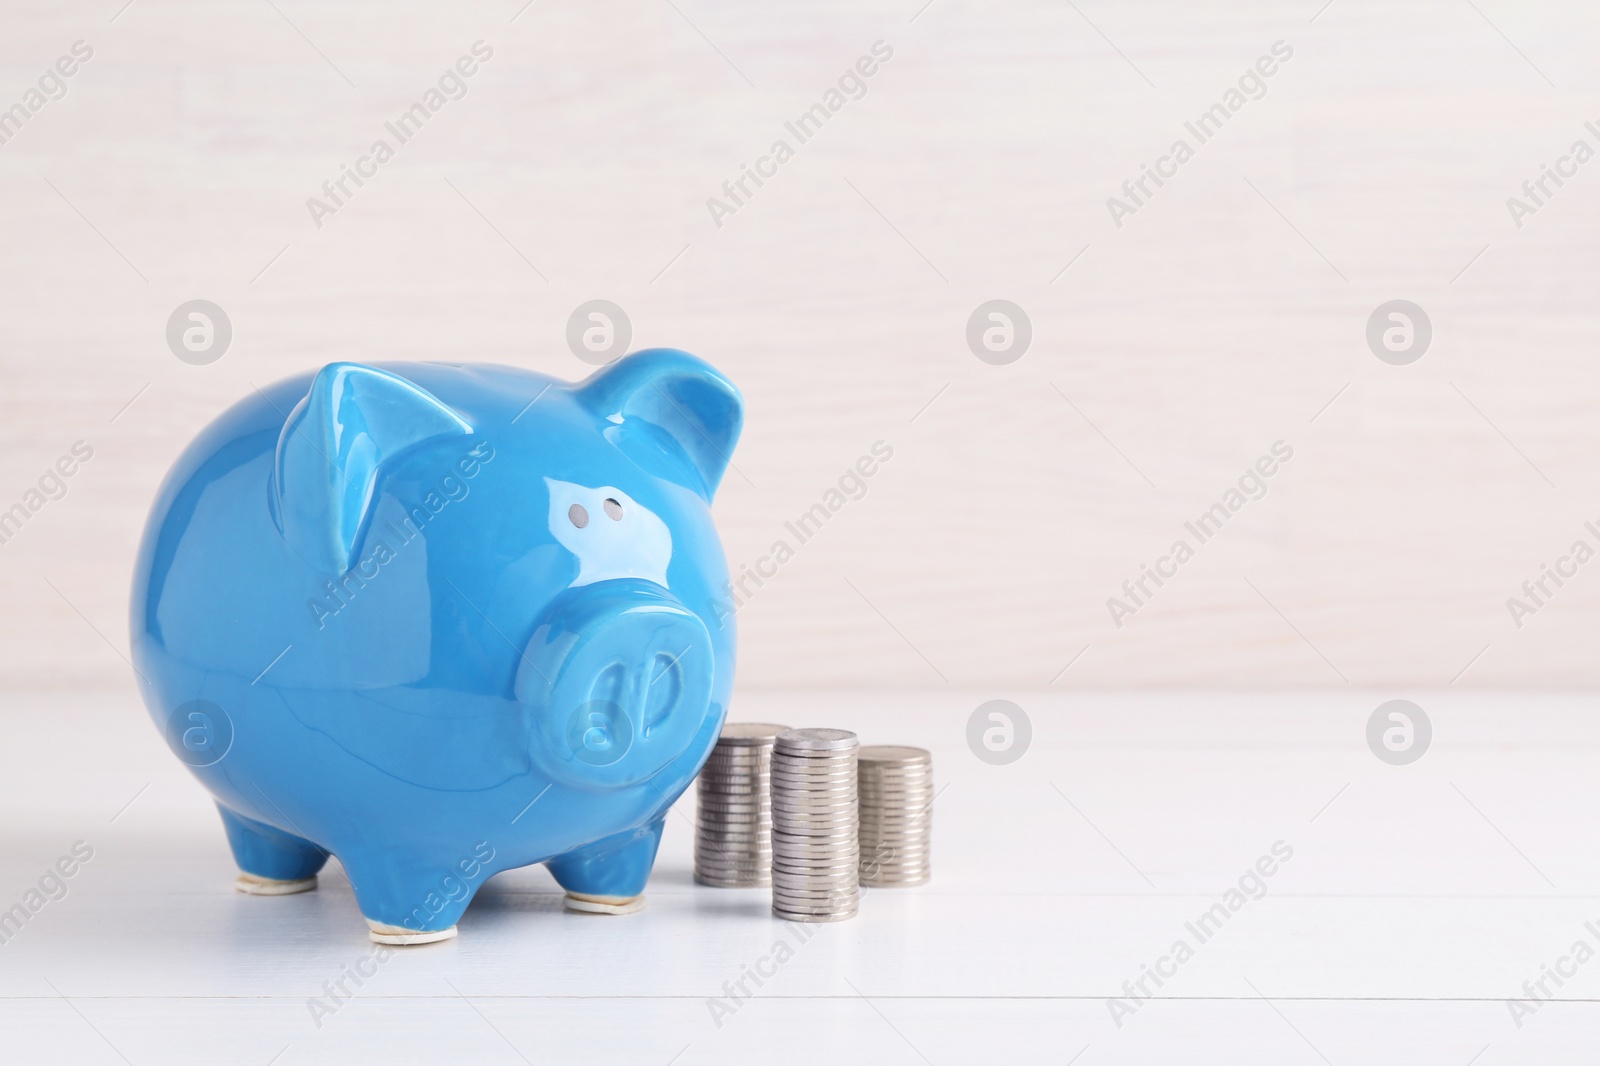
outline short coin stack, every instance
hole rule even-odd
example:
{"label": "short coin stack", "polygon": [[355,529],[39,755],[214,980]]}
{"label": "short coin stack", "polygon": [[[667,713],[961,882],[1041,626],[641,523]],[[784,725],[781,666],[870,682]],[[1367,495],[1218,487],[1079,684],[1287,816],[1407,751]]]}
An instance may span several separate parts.
{"label": "short coin stack", "polygon": [[784,731],[776,739],[771,761],[773,869],[773,913],[783,919],[806,922],[835,922],[856,916],[859,902],[859,872],[856,735],[846,730],[816,728]]}
{"label": "short coin stack", "polygon": [[871,888],[922,885],[930,879],[931,808],[935,796],[929,751],[914,747],[883,745],[859,748],[860,858],[860,884]]}
{"label": "short coin stack", "polygon": [[770,763],[775,740],[788,726],[756,723],[727,723],[698,779],[698,810],[695,856],[695,878],[698,883],[721,887],[757,887],[771,884],[772,846],[771,834]]}

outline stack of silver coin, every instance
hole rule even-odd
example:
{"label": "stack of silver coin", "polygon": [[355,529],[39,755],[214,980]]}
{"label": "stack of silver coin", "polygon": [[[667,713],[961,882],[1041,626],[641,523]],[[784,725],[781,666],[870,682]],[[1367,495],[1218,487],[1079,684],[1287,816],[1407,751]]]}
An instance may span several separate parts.
{"label": "stack of silver coin", "polygon": [[771,760],[773,868],[773,914],[790,921],[831,922],[855,917],[859,906],[858,868],[857,735],[840,729],[813,728],[786,731],[777,736]]}
{"label": "stack of silver coin", "polygon": [[923,748],[883,745],[861,747],[858,756],[858,782],[860,813],[860,884],[869,887],[902,887],[925,884],[931,875],[930,856],[932,805],[935,796],[930,753]]}
{"label": "stack of silver coin", "polygon": [[763,887],[771,884],[772,846],[771,835],[770,762],[775,740],[788,726],[757,723],[726,723],[699,777],[695,858],[695,880],[702,884],[720,887]]}

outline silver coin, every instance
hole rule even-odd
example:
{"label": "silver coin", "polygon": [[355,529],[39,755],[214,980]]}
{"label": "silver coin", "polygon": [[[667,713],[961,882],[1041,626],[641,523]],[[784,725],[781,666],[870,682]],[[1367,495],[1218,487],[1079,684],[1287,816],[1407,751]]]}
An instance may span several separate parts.
{"label": "silver coin", "polygon": [[787,793],[774,795],[770,809],[775,812],[801,811],[806,812],[840,812],[854,817],[858,812],[858,806],[853,796],[847,793]]}
{"label": "silver coin", "polygon": [[810,787],[779,787],[775,785],[770,794],[770,800],[775,803],[785,801],[831,801],[846,803],[853,807],[857,805],[858,796],[853,787],[838,785]]}
{"label": "silver coin", "polygon": [[774,843],[786,844],[793,842],[797,846],[817,846],[825,840],[835,840],[855,842],[859,836],[856,826],[852,823],[841,825],[820,824],[813,826],[802,824],[781,822],[773,824],[772,831]]}
{"label": "silver coin", "polygon": [[753,741],[749,743],[735,742],[724,739],[716,744],[709,754],[711,758],[744,759],[759,761],[766,759],[770,754],[772,747],[771,743],[764,744]]}
{"label": "silver coin", "polygon": [[843,773],[853,776],[859,776],[855,759],[800,759],[781,751],[774,751],[770,766],[774,773]]}
{"label": "silver coin", "polygon": [[831,882],[816,880],[796,881],[782,871],[773,870],[774,897],[795,901],[804,901],[820,903],[853,901],[858,894],[859,885],[854,871],[845,871],[841,877]]}
{"label": "silver coin", "polygon": [[732,796],[701,793],[698,799],[698,805],[701,809],[716,812],[740,813],[745,812],[759,812],[769,807],[770,799],[766,796]]}
{"label": "silver coin", "polygon": [[754,840],[733,841],[698,838],[696,845],[696,859],[715,859],[719,861],[750,861],[759,856],[769,856],[773,853],[764,841]]}
{"label": "silver coin", "polygon": [[759,837],[728,838],[709,835],[698,835],[696,839],[697,855],[711,855],[727,858],[739,858],[763,854],[770,854],[770,845],[766,839]]}
{"label": "silver coin", "polygon": [[740,745],[773,743],[777,736],[789,730],[787,726],[765,723],[739,722],[725,722],[719,738],[718,744]]}
{"label": "silver coin", "polygon": [[828,811],[809,814],[798,812],[780,812],[773,822],[771,827],[784,833],[798,835],[814,835],[819,830],[824,828],[841,831],[850,830],[853,835],[857,835],[857,821],[847,812]]}
{"label": "silver coin", "polygon": [[848,835],[852,840],[859,837],[856,823],[848,817],[819,817],[814,818],[786,817],[773,822],[772,830],[785,837],[815,837],[819,835],[842,836]]}
{"label": "silver coin", "polygon": [[708,843],[698,848],[695,855],[696,863],[707,864],[727,865],[731,864],[748,865],[767,862],[773,855],[770,851],[757,847],[724,847]]}
{"label": "silver coin", "polygon": [[696,862],[695,867],[696,871],[706,875],[728,878],[733,877],[770,876],[771,866],[770,861],[762,860],[746,862],[727,862],[706,860]]}
{"label": "silver coin", "polygon": [[709,773],[717,775],[744,775],[765,773],[770,765],[770,750],[746,748],[744,749],[732,749],[726,752],[715,750],[709,754],[702,768],[702,774]]}
{"label": "silver coin", "polygon": [[869,849],[863,848],[860,853],[862,865],[877,865],[885,867],[906,866],[928,862],[931,855],[931,849],[926,848],[916,849],[898,849],[886,851],[878,848]]}
{"label": "silver coin", "polygon": [[846,899],[835,899],[831,897],[790,897],[779,895],[775,889],[772,902],[775,911],[781,909],[786,912],[812,915],[831,914],[854,914],[859,906],[859,895]]}
{"label": "silver coin", "polygon": [[858,769],[855,749],[849,748],[834,750],[819,750],[787,747],[781,744],[773,749],[769,759],[775,764],[801,766],[848,767]]}
{"label": "silver coin", "polygon": [[855,786],[858,782],[858,776],[847,767],[829,766],[797,767],[783,764],[774,764],[770,769],[769,779],[773,782],[822,783],[848,782]]}
{"label": "silver coin", "polygon": [[754,852],[722,855],[715,852],[707,852],[696,855],[696,868],[713,869],[765,869],[770,867],[772,856],[768,853]]}
{"label": "silver coin", "polygon": [[772,781],[793,781],[804,782],[818,780],[830,782],[835,781],[848,781],[854,784],[858,782],[858,776],[847,767],[826,766],[812,767],[796,767],[776,762],[770,769],[770,776]]}
{"label": "silver coin", "polygon": [[898,836],[878,834],[861,834],[863,851],[876,848],[891,854],[897,854],[930,847],[931,837],[925,834],[918,836],[908,835]]}
{"label": "silver coin", "polygon": [[802,902],[814,905],[853,905],[859,894],[859,885],[853,874],[844,878],[833,884],[799,885],[785,881],[781,872],[774,871],[773,896],[775,901],[782,900],[795,903]]}
{"label": "silver coin", "polygon": [[710,847],[716,847],[726,852],[769,847],[770,833],[766,830],[754,832],[729,832],[698,830],[695,839]]}
{"label": "silver coin", "polygon": [[800,886],[786,883],[780,873],[775,871],[773,875],[773,899],[794,903],[802,902],[818,905],[852,905],[859,894],[859,884],[852,870],[834,885]]}
{"label": "silver coin", "polygon": [[772,851],[773,860],[796,864],[841,861],[847,860],[853,862],[857,861],[861,853],[856,847],[848,845],[839,845],[825,848],[805,849],[792,849],[779,846]]}
{"label": "silver coin", "polygon": [[771,810],[776,820],[792,816],[817,815],[836,815],[854,820],[859,812],[857,806],[847,798],[828,797],[816,798],[778,797],[773,800]]}
{"label": "silver coin", "polygon": [[794,750],[817,750],[826,751],[846,749],[854,749],[860,745],[856,734],[846,730],[831,728],[803,728],[784,731],[776,736],[775,743],[778,747]]}
{"label": "silver coin", "polygon": [[771,875],[789,887],[806,888],[813,886],[832,886],[842,884],[854,883],[860,875],[860,867],[854,863],[841,863],[833,866],[800,868],[781,865],[775,861],[771,868]]}

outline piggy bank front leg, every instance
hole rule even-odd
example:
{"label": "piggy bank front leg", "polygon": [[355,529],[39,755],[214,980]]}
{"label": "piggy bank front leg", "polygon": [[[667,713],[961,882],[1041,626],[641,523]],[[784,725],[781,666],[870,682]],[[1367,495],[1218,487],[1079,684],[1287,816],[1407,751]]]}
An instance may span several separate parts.
{"label": "piggy bank front leg", "polygon": [[596,841],[548,861],[546,865],[555,879],[567,892],[565,902],[568,909],[585,913],[616,914],[632,913],[644,907],[643,892],[657,853],[665,819],[664,815],[648,825]]}
{"label": "piggy bank front leg", "polygon": [[457,937],[457,923],[481,885],[495,870],[487,864],[495,852],[485,843],[459,850],[461,855],[448,858],[420,853],[392,841],[371,841],[356,849],[347,849],[338,856],[347,873],[359,907],[369,927],[369,937],[375,943],[400,946],[427,944]]}
{"label": "piggy bank front leg", "polygon": [[219,810],[230,846],[240,871],[235,883],[237,890],[254,895],[285,895],[309,891],[317,887],[317,874],[326,862],[329,853],[311,842],[236,813],[219,805]]}

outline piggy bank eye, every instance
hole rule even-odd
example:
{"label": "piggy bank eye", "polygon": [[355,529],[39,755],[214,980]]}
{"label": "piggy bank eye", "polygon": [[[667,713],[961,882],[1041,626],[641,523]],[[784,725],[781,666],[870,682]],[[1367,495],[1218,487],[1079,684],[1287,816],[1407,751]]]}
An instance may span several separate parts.
{"label": "piggy bank eye", "polygon": [[574,526],[580,529],[585,528],[589,521],[589,516],[585,508],[580,504],[575,503],[568,509],[568,516]]}
{"label": "piggy bank eye", "polygon": [[622,517],[623,512],[621,504],[617,500],[610,498],[606,498],[603,504],[604,510],[608,517],[615,521],[620,521]]}

